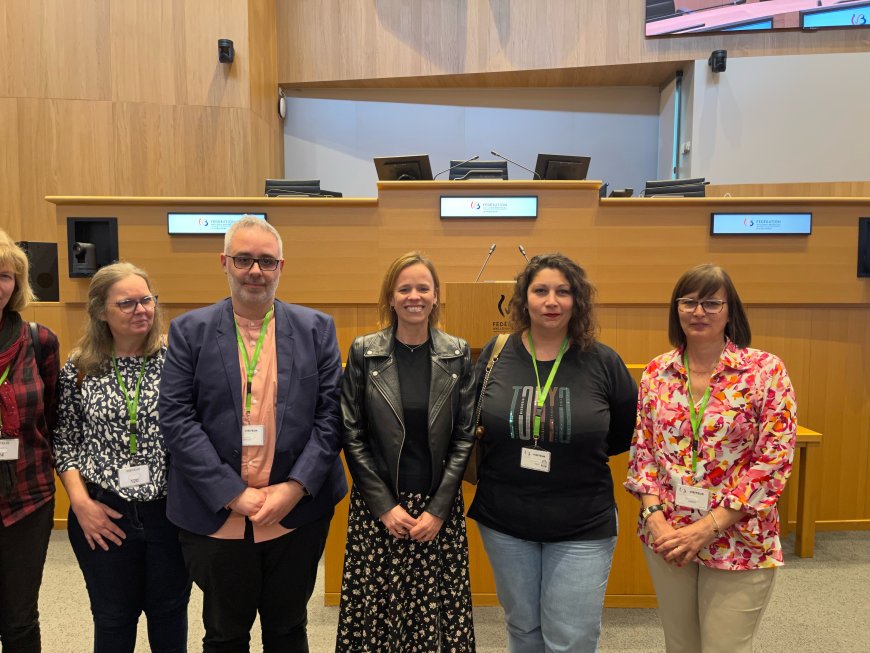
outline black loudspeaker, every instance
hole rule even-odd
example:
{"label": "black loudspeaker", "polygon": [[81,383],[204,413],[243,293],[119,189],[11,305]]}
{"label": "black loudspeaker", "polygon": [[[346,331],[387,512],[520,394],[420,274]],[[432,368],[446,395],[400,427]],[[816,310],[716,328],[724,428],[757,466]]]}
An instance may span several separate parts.
{"label": "black loudspeaker", "polygon": [[21,248],[28,256],[30,265],[30,285],[39,302],[59,302],[58,267],[58,259],[57,244],[48,242],[23,241],[18,243]]}
{"label": "black loudspeaker", "polygon": [[859,231],[858,240],[857,273],[857,277],[870,277],[870,218],[866,217],[861,217],[858,223]]}

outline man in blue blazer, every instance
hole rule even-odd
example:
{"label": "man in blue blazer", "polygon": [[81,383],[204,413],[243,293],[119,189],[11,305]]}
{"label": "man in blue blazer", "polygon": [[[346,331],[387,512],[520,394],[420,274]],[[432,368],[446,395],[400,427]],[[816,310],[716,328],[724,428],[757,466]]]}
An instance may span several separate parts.
{"label": "man in blue blazer", "polygon": [[263,220],[246,216],[229,228],[220,260],[230,286],[231,297],[214,305],[189,312],[171,322],[168,351],[161,379],[159,405],[160,421],[170,455],[167,517],[182,529],[180,536],[188,572],[204,593],[204,651],[249,651],[250,629],[259,612],[264,651],[308,651],[306,628],[307,609],[334,508],[348,490],[339,455],[340,443],[338,402],[341,364],[332,318],[322,313],[274,299],[283,266],[281,238],[275,229]]}

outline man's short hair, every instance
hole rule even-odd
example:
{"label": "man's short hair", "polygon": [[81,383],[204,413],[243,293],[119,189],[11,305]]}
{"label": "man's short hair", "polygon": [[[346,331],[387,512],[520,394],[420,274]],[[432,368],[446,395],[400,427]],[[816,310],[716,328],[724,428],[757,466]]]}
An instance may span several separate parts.
{"label": "man's short hair", "polygon": [[224,249],[224,254],[230,254],[229,249],[233,238],[237,231],[241,229],[257,229],[269,233],[275,237],[279,248],[278,257],[283,259],[283,243],[280,235],[276,229],[264,219],[261,219],[251,215],[246,214],[230,226],[225,234]]}

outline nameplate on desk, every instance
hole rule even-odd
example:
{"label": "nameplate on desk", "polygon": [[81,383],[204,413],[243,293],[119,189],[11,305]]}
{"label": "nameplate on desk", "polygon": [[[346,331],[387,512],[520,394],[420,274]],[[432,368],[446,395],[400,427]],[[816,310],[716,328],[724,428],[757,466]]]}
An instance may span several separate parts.
{"label": "nameplate on desk", "polygon": [[537,219],[538,196],[440,196],[440,219]]}
{"label": "nameplate on desk", "polygon": [[812,214],[807,212],[795,213],[711,213],[711,235],[810,235],[812,230]]}
{"label": "nameplate on desk", "polygon": [[195,213],[169,212],[167,215],[168,235],[216,235],[225,234],[231,225],[245,216],[251,216],[259,219],[266,220],[266,213]]}

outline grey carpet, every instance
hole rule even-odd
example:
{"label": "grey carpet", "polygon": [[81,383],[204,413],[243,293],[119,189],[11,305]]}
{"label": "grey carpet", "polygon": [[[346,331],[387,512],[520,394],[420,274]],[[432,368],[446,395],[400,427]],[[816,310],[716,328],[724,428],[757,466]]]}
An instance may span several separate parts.
{"label": "grey carpet", "polygon": [[[776,587],[758,634],[756,650],[768,653],[788,652],[793,653],[870,653],[870,532],[817,533],[815,558],[803,559],[787,554],[786,565],[778,575]],[[55,531],[52,535],[40,601],[44,653],[84,653],[91,650],[92,625],[84,583],[64,531]],[[664,650],[663,639],[655,610],[641,609],[605,609],[600,648],[602,652],[650,653]],[[309,635],[312,653],[328,653],[333,650],[338,608],[322,606],[322,572],[309,609]],[[501,608],[475,608],[474,615],[479,653],[502,653],[506,650]],[[191,604],[190,651],[201,650],[202,625],[200,621],[201,595],[195,587]],[[143,618],[140,622],[137,652],[149,651]],[[252,634],[252,651],[261,650],[257,624]],[[785,543],[786,551],[793,550],[793,540],[789,537]]]}

